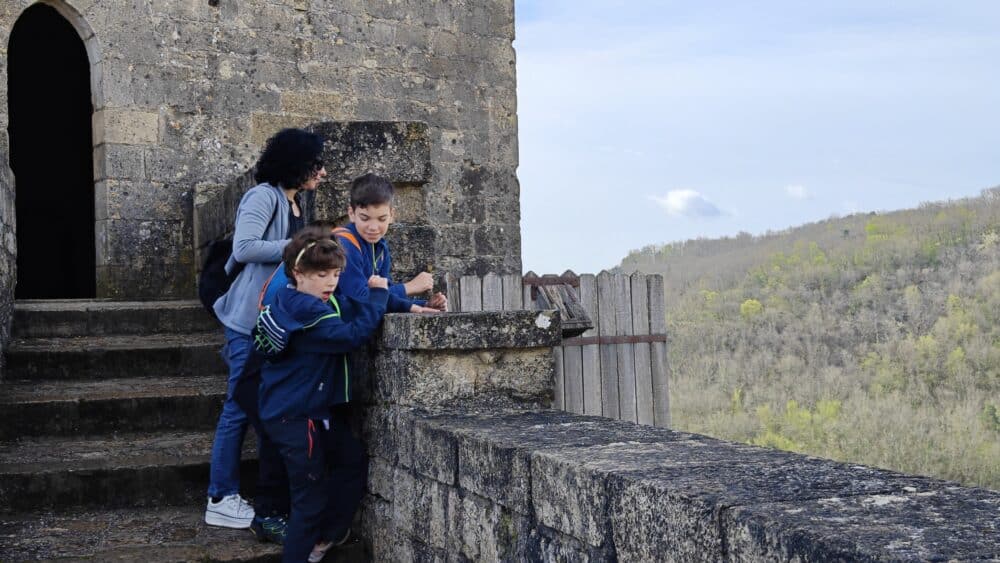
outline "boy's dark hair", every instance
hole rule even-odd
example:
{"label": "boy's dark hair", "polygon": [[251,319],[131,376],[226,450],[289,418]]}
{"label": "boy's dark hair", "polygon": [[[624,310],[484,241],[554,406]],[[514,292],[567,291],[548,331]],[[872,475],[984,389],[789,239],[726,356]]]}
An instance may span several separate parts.
{"label": "boy's dark hair", "polygon": [[296,284],[293,272],[297,270],[301,273],[305,273],[342,268],[346,262],[345,254],[339,243],[331,239],[329,229],[313,226],[302,228],[294,235],[283,251],[284,270],[287,278],[292,285]]}
{"label": "boy's dark hair", "polygon": [[389,204],[391,206],[393,202],[394,192],[393,185],[386,179],[373,173],[367,173],[353,180],[350,187],[350,206],[356,209],[360,207],[366,207],[373,205]]}
{"label": "boy's dark hair", "polygon": [[265,182],[277,187],[288,188],[297,188],[303,184],[323,166],[321,155],[323,148],[323,141],[318,135],[299,129],[283,129],[268,139],[255,168],[255,180],[259,183]]}

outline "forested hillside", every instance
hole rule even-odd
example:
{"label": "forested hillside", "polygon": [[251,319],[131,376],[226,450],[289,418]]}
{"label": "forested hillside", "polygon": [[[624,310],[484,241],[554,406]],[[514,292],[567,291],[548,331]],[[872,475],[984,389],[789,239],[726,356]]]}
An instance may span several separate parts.
{"label": "forested hillside", "polygon": [[979,198],[921,205],[918,209],[835,218],[777,233],[651,246],[632,252],[621,264],[621,270],[665,274],[670,356],[672,417],[675,428],[741,441],[949,479],[1000,490],[1000,187],[984,191]]}

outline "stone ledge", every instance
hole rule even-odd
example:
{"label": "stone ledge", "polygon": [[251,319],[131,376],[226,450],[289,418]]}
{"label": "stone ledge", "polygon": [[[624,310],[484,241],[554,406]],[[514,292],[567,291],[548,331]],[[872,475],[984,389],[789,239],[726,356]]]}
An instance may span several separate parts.
{"label": "stone ledge", "polygon": [[[401,449],[372,447],[380,478],[373,480],[372,492],[380,508],[380,530],[367,537],[398,538],[399,546],[375,539],[376,552],[401,554],[424,549],[470,558],[531,559],[557,555],[564,558],[684,561],[987,559],[1000,557],[1000,492],[957,487],[953,483],[717,440],[713,438],[556,411],[445,409],[418,409],[395,406],[368,411],[382,438]],[[416,490],[435,491],[419,505],[410,503]]]}
{"label": "stone ledge", "polygon": [[379,348],[392,350],[481,350],[511,348],[530,348],[556,346],[561,340],[561,327],[558,311],[513,311],[446,313],[434,315],[387,314],[378,341]]}

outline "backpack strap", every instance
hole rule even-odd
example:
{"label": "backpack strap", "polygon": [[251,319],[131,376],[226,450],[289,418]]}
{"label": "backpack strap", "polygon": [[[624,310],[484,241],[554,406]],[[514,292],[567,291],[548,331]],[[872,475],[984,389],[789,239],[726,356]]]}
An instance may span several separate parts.
{"label": "backpack strap", "polygon": [[265,282],[262,287],[259,294],[258,299],[258,311],[263,311],[265,307],[264,308],[263,300],[271,282],[278,271],[284,267],[284,263],[282,262],[274,269]]}
{"label": "backpack strap", "polygon": [[359,242],[355,236],[349,229],[342,227],[337,228],[333,229],[332,233],[338,237],[345,240],[349,241],[356,249],[360,251],[361,249]]}

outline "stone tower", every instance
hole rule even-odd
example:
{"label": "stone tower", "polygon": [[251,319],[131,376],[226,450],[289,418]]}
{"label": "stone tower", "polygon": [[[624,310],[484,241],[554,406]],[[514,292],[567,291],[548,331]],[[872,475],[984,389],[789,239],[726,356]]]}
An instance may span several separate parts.
{"label": "stone tower", "polygon": [[[7,320],[16,282],[18,298],[107,297],[118,299],[183,298],[194,296],[197,264],[196,210],[246,173],[253,165],[265,139],[282,127],[324,123],[320,132],[341,135],[327,141],[333,155],[352,154],[351,138],[391,143],[394,132],[417,135],[420,149],[401,170],[382,170],[401,187],[400,232],[419,249],[419,258],[401,256],[401,265],[459,273],[520,272],[519,190],[516,177],[517,155],[513,0],[6,0],[0,7],[0,316]],[[359,156],[355,163],[341,164],[320,189],[330,202],[357,171],[382,165]]]}

